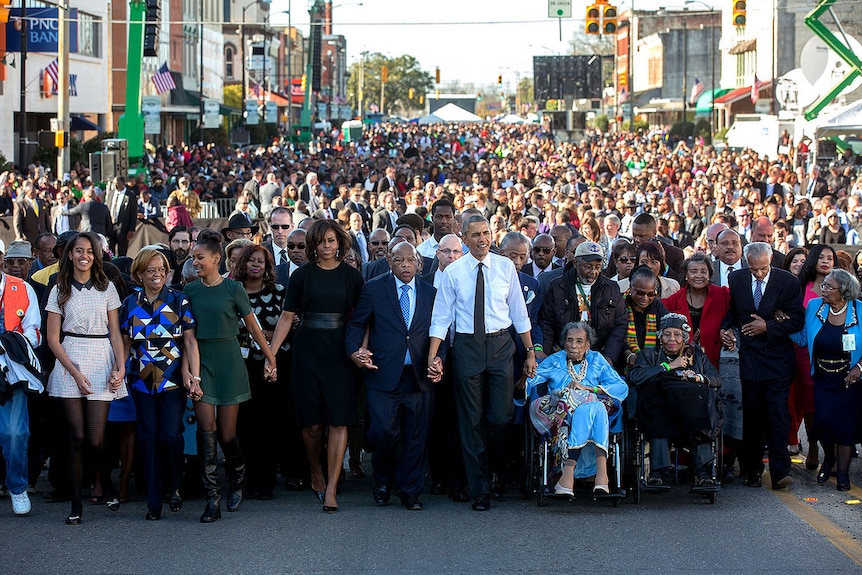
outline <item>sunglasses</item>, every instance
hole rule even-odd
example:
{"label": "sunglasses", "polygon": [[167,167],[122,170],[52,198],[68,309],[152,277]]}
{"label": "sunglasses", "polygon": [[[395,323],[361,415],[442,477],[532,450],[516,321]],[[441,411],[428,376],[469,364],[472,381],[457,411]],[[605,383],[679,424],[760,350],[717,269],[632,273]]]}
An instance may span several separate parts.
{"label": "sunglasses", "polygon": [[304,244],[287,243],[287,248],[291,250],[295,249],[299,249],[302,250],[306,248],[306,245]]}
{"label": "sunglasses", "polygon": [[625,264],[632,263],[636,263],[636,257],[633,257],[621,256],[615,259],[617,260],[617,261]]}
{"label": "sunglasses", "polygon": [[385,245],[389,242],[380,240],[378,241],[369,241],[370,245],[375,246]]}
{"label": "sunglasses", "polygon": [[549,254],[554,251],[555,251],[555,248],[543,247],[533,247],[532,249],[536,252],[542,253],[545,254]]}
{"label": "sunglasses", "polygon": [[270,224],[270,228],[276,230],[288,230],[292,228],[292,224]]}
{"label": "sunglasses", "polygon": [[656,293],[655,291],[651,291],[633,290],[631,293],[632,296],[641,297],[655,298],[657,294]]}

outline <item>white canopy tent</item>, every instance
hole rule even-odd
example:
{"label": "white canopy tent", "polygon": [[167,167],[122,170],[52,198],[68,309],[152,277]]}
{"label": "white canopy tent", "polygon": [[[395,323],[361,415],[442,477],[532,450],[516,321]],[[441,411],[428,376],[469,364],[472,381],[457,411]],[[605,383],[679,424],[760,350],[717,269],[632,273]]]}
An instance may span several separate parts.
{"label": "white canopy tent", "polygon": [[434,111],[433,116],[439,117],[442,122],[481,122],[482,118],[454,104],[450,103]]}
{"label": "white canopy tent", "polygon": [[433,114],[429,114],[421,117],[416,120],[418,124],[424,125],[428,124],[441,123],[445,121]]}
{"label": "white canopy tent", "polygon": [[833,136],[856,134],[862,133],[862,100],[858,100],[843,107],[822,119],[815,120],[815,124],[814,135],[815,139]]}

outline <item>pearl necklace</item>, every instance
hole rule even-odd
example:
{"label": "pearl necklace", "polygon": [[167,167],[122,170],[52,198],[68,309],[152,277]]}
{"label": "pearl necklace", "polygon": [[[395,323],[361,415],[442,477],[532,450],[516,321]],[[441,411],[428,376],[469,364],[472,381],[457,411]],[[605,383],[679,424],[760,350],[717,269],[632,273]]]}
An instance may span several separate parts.
{"label": "pearl necklace", "polygon": [[838,316],[842,314],[846,311],[849,302],[845,302],[844,306],[839,310],[837,311],[833,311],[831,306],[829,306],[829,314],[833,316]]}

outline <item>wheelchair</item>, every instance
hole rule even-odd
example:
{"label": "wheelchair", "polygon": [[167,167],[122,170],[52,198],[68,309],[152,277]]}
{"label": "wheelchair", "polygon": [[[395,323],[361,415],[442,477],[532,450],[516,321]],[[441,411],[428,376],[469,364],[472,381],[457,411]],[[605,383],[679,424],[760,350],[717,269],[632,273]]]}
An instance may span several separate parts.
{"label": "wheelchair", "polygon": [[[684,470],[684,461],[693,461],[694,455],[689,445],[672,438],[668,441],[671,452],[674,483],[679,483],[683,468],[686,475],[692,474],[692,482],[689,493],[707,498],[710,504],[715,504],[721,488],[720,484],[723,454],[722,435],[720,431],[709,443],[712,454],[712,458],[707,466],[707,475],[712,481],[712,485],[696,486],[693,481],[693,465],[687,466]],[[628,437],[632,438],[631,450],[633,457],[631,464],[633,476],[627,484],[631,486],[634,504],[640,504],[643,493],[665,493],[671,490],[671,485],[649,485],[648,480],[650,473],[650,457],[648,440],[642,431],[638,427],[635,419],[630,419],[628,427]]]}
{"label": "wheelchair", "polygon": [[[525,483],[524,496],[526,500],[535,497],[538,506],[544,506],[549,499],[574,500],[570,495],[556,495],[553,488],[561,474],[561,469],[552,450],[551,439],[543,436],[535,429],[528,414],[524,423],[525,435]],[[630,458],[624,451],[624,440],[625,430],[622,404],[615,401],[617,408],[609,418],[609,440],[607,464],[608,468],[609,494],[596,494],[589,490],[590,496],[595,500],[609,501],[615,508],[626,496],[628,491],[624,488],[622,463]],[[579,476],[577,466],[575,472],[575,492],[580,493],[583,482],[593,476]],[[535,396],[526,400],[528,405]]]}

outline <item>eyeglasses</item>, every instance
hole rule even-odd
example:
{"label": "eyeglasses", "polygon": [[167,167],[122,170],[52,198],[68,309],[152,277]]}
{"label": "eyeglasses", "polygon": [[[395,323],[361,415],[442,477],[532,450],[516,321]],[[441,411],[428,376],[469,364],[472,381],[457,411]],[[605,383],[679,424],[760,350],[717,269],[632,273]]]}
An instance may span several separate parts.
{"label": "eyeglasses", "polygon": [[287,242],[286,247],[290,250],[298,249],[303,250],[307,247],[306,246],[305,244],[288,243]]}
{"label": "eyeglasses", "polygon": [[828,284],[825,281],[820,284],[820,287],[821,291],[831,291],[839,289],[839,287]]}
{"label": "eyeglasses", "polygon": [[544,247],[539,247],[533,246],[533,251],[545,254],[549,254],[556,250],[554,249],[556,248]]}
{"label": "eyeglasses", "polygon": [[438,252],[442,255],[447,257],[454,254],[461,253],[462,253],[462,250],[458,249],[439,249],[438,247]]}
{"label": "eyeglasses", "polygon": [[630,257],[626,256],[621,256],[616,258],[616,261],[626,264],[631,263],[636,263],[637,259],[633,256]]}
{"label": "eyeglasses", "polygon": [[641,297],[646,297],[651,299],[656,297],[657,294],[654,290],[652,291],[633,290],[631,293],[632,296]]}
{"label": "eyeglasses", "polygon": [[247,238],[251,238],[253,235],[251,231],[250,230],[246,231],[235,230],[234,233],[240,236]]}
{"label": "eyeglasses", "polygon": [[5,260],[7,264],[16,267],[22,267],[28,265],[31,261],[31,259],[25,258],[6,258]]}
{"label": "eyeglasses", "polygon": [[374,241],[370,241],[369,244],[373,246],[378,246],[385,245],[389,242],[381,240],[376,240]]}
{"label": "eyeglasses", "polygon": [[292,224],[270,224],[270,228],[274,230],[288,230],[292,228]]}

